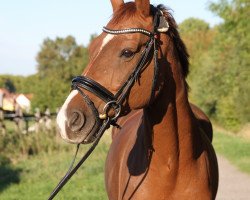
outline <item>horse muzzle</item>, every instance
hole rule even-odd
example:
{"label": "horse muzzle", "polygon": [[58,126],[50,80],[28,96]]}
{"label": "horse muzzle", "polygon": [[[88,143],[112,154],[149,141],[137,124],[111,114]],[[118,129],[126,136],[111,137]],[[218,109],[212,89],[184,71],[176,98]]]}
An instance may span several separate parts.
{"label": "horse muzzle", "polygon": [[[101,121],[99,117],[99,114],[93,103],[81,90],[77,92],[75,89],[68,98],[58,114],[57,118],[57,122],[61,136],[65,141],[76,144],[82,143],[85,144],[93,142],[96,139],[95,135],[101,125]],[[77,101],[76,95],[80,93],[81,101]],[[82,100],[83,97],[83,102]]]}

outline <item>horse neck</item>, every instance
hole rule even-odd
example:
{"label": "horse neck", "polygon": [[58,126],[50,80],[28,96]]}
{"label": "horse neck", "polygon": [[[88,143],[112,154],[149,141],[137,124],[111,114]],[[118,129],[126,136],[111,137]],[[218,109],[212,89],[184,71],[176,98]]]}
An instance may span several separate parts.
{"label": "horse neck", "polygon": [[151,130],[149,134],[152,134],[152,142],[154,150],[158,152],[163,158],[168,160],[171,156],[172,159],[186,160],[188,156],[191,158],[193,154],[192,150],[193,144],[193,117],[191,109],[188,100],[187,94],[187,90],[185,86],[185,80],[182,76],[180,62],[173,58],[177,58],[171,53],[167,54],[167,59],[171,73],[166,74],[165,83],[160,94],[153,104],[149,107],[144,109],[144,114],[143,123],[151,126]]}

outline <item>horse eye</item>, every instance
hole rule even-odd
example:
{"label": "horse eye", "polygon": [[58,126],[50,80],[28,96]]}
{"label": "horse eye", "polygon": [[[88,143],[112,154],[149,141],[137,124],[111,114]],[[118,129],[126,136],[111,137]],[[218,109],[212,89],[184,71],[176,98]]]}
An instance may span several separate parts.
{"label": "horse eye", "polygon": [[134,52],[128,49],[124,49],[121,54],[121,58],[122,56],[128,58],[129,58],[133,56],[134,54]]}

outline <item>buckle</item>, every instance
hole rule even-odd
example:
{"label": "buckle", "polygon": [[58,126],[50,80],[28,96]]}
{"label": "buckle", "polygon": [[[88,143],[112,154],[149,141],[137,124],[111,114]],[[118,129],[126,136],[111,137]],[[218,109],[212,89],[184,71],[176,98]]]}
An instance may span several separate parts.
{"label": "buckle", "polygon": [[[99,114],[99,118],[103,120],[106,120],[108,118],[112,121],[116,121],[119,116],[120,116],[121,110],[121,106],[119,103],[118,105],[116,101],[110,101],[107,103],[106,104],[103,109],[103,114]],[[115,113],[115,115],[111,117],[108,116],[108,113],[112,108]]]}

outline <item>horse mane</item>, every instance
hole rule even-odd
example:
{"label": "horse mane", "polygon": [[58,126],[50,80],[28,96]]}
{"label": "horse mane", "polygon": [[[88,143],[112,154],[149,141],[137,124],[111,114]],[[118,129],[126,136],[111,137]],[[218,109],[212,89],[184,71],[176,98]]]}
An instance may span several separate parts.
{"label": "horse mane", "polygon": [[[182,73],[184,77],[185,78],[186,78],[189,72],[189,55],[187,51],[187,49],[179,34],[178,30],[178,26],[175,20],[170,12],[171,9],[168,8],[161,4],[156,7],[162,11],[169,24],[169,29],[167,33],[169,35],[173,42],[178,58],[180,61],[182,69]],[[111,23],[113,24],[117,24],[121,21],[125,19],[130,19],[136,16],[136,7],[134,2],[129,2],[124,4],[113,14],[113,18],[111,19]],[[153,16],[154,11],[151,8],[151,15]],[[186,86],[188,89],[188,86],[186,82]]]}
{"label": "horse mane", "polygon": [[176,49],[182,68],[182,72],[185,78],[186,78],[189,72],[189,55],[186,47],[184,43],[179,34],[178,30],[178,26],[175,20],[170,12],[171,9],[166,8],[164,5],[161,4],[156,7],[162,11],[169,24],[169,28],[168,33],[172,40]]}

